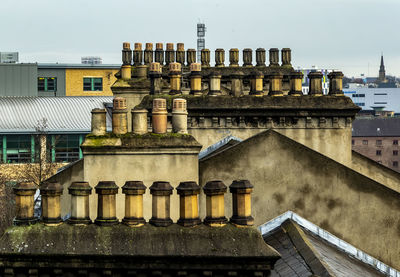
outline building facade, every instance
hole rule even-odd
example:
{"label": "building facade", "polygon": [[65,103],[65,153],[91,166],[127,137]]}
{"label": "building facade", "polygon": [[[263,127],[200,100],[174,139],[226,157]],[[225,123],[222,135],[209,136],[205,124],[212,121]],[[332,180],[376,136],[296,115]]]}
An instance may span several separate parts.
{"label": "building facade", "polygon": [[370,110],[372,109],[377,110],[381,110],[392,111],[396,113],[400,113],[400,88],[377,88],[359,87],[349,89],[344,89],[344,93],[353,100],[354,103],[364,110]]}

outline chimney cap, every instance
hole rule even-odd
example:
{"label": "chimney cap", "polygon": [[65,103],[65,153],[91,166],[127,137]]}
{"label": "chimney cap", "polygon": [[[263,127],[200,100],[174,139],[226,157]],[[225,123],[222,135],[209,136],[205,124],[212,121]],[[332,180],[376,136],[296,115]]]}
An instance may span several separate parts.
{"label": "chimney cap", "polygon": [[265,48],[257,48],[256,51],[257,52],[263,51],[264,53],[266,51]]}
{"label": "chimney cap", "polygon": [[177,43],[177,50],[180,51],[184,51],[184,43]]}
{"label": "chimney cap", "polygon": [[130,50],[130,43],[128,42],[123,42],[123,49],[126,50]]}
{"label": "chimney cap", "polygon": [[134,46],[134,50],[142,50],[142,43],[135,43]]}
{"label": "chimney cap", "polygon": [[275,51],[276,52],[280,50],[277,48],[270,48],[269,51],[271,52]]}
{"label": "chimney cap", "polygon": [[264,75],[261,71],[255,70],[253,72],[252,70],[251,76],[254,77],[264,77]]}
{"label": "chimney cap", "polygon": [[291,51],[291,48],[282,48],[281,51]]}
{"label": "chimney cap", "polygon": [[253,185],[251,184],[249,180],[234,180],[230,186],[229,185],[230,192],[234,192],[232,193],[238,192],[238,193],[242,192],[242,193],[250,191],[253,189]]}
{"label": "chimney cap", "polygon": [[18,183],[13,189],[14,193],[17,195],[31,195],[35,194],[36,190],[37,190],[37,186],[32,182],[26,181],[25,181]]}
{"label": "chimney cap", "polygon": [[153,182],[152,186],[150,186],[150,193],[156,195],[171,195],[173,190],[173,188],[170,184],[169,182],[163,181],[155,181],[157,182]]}
{"label": "chimney cap", "polygon": [[290,75],[291,78],[297,78],[301,79],[305,76],[304,75],[302,72],[298,71],[293,71],[295,72],[291,72]]}
{"label": "chimney cap", "polygon": [[172,43],[167,43],[166,46],[166,50],[174,50],[174,44]]}
{"label": "chimney cap", "polygon": [[82,182],[78,181],[80,182],[72,182],[70,186],[68,188],[69,193],[75,195],[87,195],[91,194],[92,190],[92,188],[89,184],[88,182]]}
{"label": "chimney cap", "polygon": [[46,181],[42,183],[41,182],[40,189],[41,194],[61,194],[63,191],[63,187],[60,183],[56,182],[50,182]]}
{"label": "chimney cap", "polygon": [[163,50],[163,43],[156,43],[156,50]]}
{"label": "chimney cap", "polygon": [[196,195],[200,193],[200,188],[198,184],[196,182],[192,181],[188,181],[184,182],[180,182],[179,186],[176,189],[178,194],[181,195]]}
{"label": "chimney cap", "polygon": [[119,188],[115,183],[114,181],[100,181],[95,188],[97,194],[115,194],[117,193]]}
{"label": "chimney cap", "polygon": [[220,73],[215,71],[213,71],[208,75],[211,79],[211,77],[216,78],[221,78],[222,77]]}
{"label": "chimney cap", "polygon": [[344,76],[344,74],[340,71],[333,71],[328,74],[328,78],[343,78]]}
{"label": "chimney cap", "polygon": [[[123,193],[132,194],[136,194],[132,192],[143,191],[143,194],[146,189],[147,188],[142,181],[126,181],[123,187],[122,186],[122,191]],[[131,192],[133,193],[130,193]]]}
{"label": "chimney cap", "polygon": [[317,71],[313,72],[311,72],[308,74],[308,78],[313,78],[317,79],[318,78],[322,78],[323,76],[323,74],[321,72]]}
{"label": "chimney cap", "polygon": [[278,78],[282,79],[283,78],[283,74],[280,72],[271,72],[268,76],[271,78],[276,78],[280,79]]}
{"label": "chimney cap", "polygon": [[145,45],[145,49],[148,50],[153,50],[153,43],[146,43]]}
{"label": "chimney cap", "polygon": [[216,181],[211,181],[207,182],[205,186],[203,188],[205,194],[208,195],[216,195],[225,193],[227,191],[227,187],[223,182],[219,180],[214,180]]}
{"label": "chimney cap", "polygon": [[244,47],[243,52],[250,52],[253,50],[250,48],[245,48]]}

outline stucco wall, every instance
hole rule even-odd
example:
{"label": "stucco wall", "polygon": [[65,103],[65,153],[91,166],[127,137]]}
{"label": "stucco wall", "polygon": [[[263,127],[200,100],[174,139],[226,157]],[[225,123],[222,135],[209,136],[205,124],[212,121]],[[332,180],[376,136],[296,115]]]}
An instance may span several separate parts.
{"label": "stucco wall", "polygon": [[[371,255],[393,267],[400,268],[400,198],[398,193],[360,174],[273,131],[267,131],[214,156],[200,162],[200,182],[202,186],[209,180],[222,179],[228,187],[234,179],[249,179],[254,186],[253,201],[253,214],[256,226],[262,224],[289,210],[293,211],[317,225]],[[225,198],[226,206],[226,215],[231,217],[231,195],[227,194]],[[204,205],[205,199],[203,193],[199,204]]]}
{"label": "stucco wall", "polygon": [[[351,162],[351,127],[344,127],[342,128],[332,128],[328,129],[318,128],[313,129],[309,128],[274,128],[274,130],[305,145],[334,159],[342,163],[347,164]],[[268,129],[254,128],[191,128],[187,130],[203,146],[202,150],[219,141],[228,135],[232,135],[244,140],[256,134],[266,131]]]}
{"label": "stucco wall", "polygon": [[[115,181],[118,186],[122,187],[127,180],[142,180],[147,187],[146,193],[144,196],[144,216],[147,221],[151,218],[151,197],[149,188],[154,181],[169,181],[174,188],[178,186],[181,181],[194,181],[198,182],[198,161],[197,154],[161,154],[157,155],[145,155],[141,154],[135,155],[85,155],[84,159],[72,167],[68,169],[62,174],[59,174],[53,177],[64,185],[64,194],[62,197],[62,215],[64,216],[70,212],[70,197],[67,189],[72,181],[88,181],[93,188],[97,185],[99,181]],[[175,189],[171,199],[171,217],[175,222],[179,217],[179,205],[178,196]],[[117,217],[121,220],[124,216],[125,211],[123,206],[125,205],[124,196],[120,188],[117,198]],[[97,214],[97,196],[94,189],[90,198],[90,217],[94,220]]]}

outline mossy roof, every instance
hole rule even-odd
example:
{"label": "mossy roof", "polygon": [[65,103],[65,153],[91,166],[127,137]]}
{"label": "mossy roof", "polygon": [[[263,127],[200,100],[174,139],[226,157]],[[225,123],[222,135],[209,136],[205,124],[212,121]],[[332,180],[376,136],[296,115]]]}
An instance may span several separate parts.
{"label": "mossy roof", "polygon": [[130,133],[122,135],[116,135],[112,133],[108,133],[103,136],[95,136],[91,134],[87,135],[85,140],[81,147],[82,149],[89,148],[108,147],[112,148],[129,149],[139,149],[162,148],[194,148],[200,150],[201,146],[192,135],[185,134],[171,133],[161,134],[149,133],[141,135]]}
{"label": "mossy roof", "polygon": [[229,224],[223,227],[210,227],[203,225],[190,228],[173,224],[168,227],[157,227],[147,224],[141,227],[133,228],[121,224],[108,227],[100,227],[94,224],[83,226],[73,226],[65,223],[59,226],[50,227],[39,224],[23,227],[14,227],[7,229],[0,240],[0,256],[15,255],[69,255],[124,256],[173,257],[227,257],[268,258],[274,260],[279,259],[279,254],[264,242],[260,233],[254,227],[243,227],[239,228]]}

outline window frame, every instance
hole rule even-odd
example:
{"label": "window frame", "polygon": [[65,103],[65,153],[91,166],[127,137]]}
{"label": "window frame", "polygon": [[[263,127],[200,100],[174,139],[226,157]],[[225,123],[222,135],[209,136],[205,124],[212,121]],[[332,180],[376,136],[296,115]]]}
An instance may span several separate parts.
{"label": "window frame", "polygon": [[[90,92],[102,92],[104,88],[103,87],[103,77],[83,77],[83,91]],[[96,81],[101,81],[99,82],[96,85]],[[96,87],[97,85],[97,89]]]}
{"label": "window frame", "polygon": [[376,150],[376,156],[381,156],[382,155],[382,151],[380,150]]}
{"label": "window frame", "polygon": [[[57,77],[38,77],[38,92],[56,92],[57,90]],[[53,85],[55,87],[51,90],[52,89],[48,89],[49,85],[49,80],[55,81]],[[39,86],[39,81],[40,81],[43,80],[43,91]]]}

